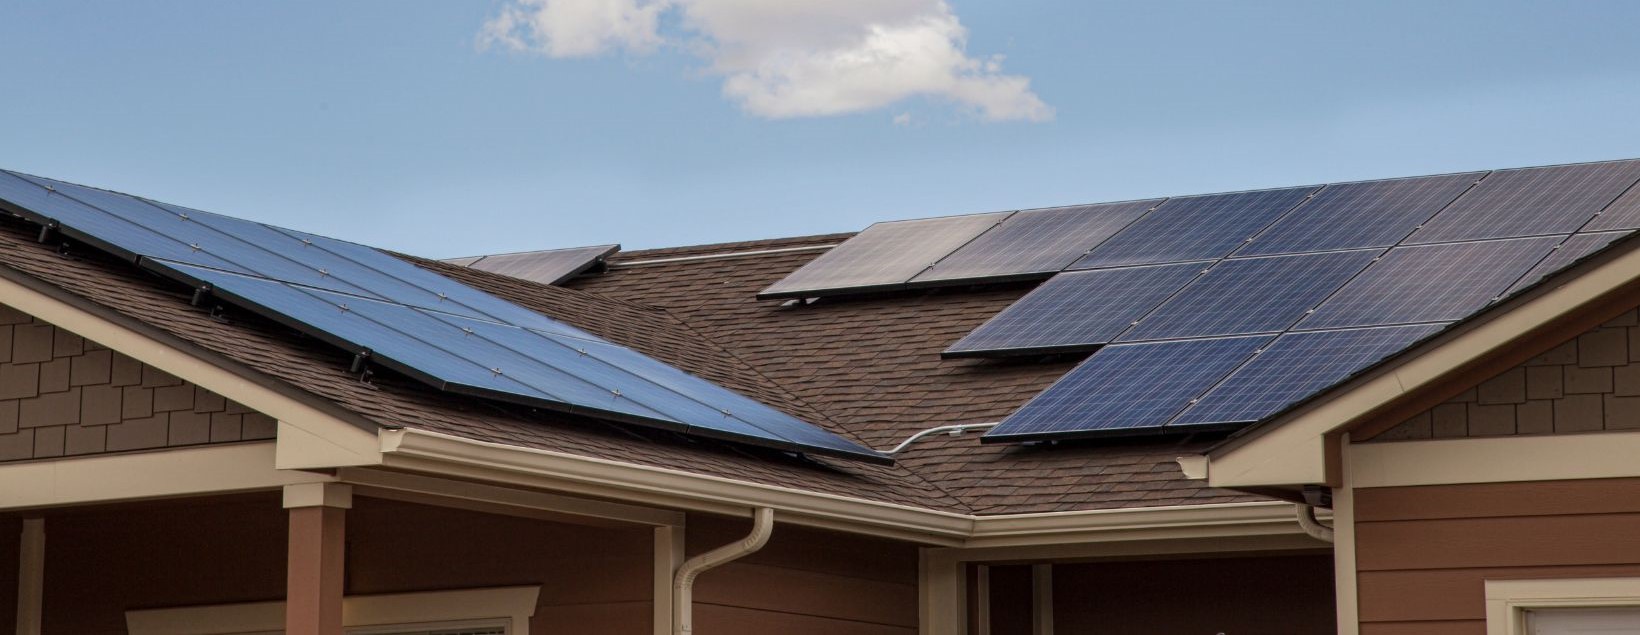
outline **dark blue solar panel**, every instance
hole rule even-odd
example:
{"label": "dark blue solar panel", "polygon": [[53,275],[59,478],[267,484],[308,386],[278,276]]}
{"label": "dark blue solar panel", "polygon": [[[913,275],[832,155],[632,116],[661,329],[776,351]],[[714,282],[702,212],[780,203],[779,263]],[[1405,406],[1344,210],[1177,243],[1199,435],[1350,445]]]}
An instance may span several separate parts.
{"label": "dark blue solar panel", "polygon": [[1576,231],[1640,178],[1640,161],[1613,162],[1498,171],[1492,173],[1410,237],[1405,244],[1422,244],[1466,240],[1570,233]]}
{"label": "dark blue solar panel", "polygon": [[746,398],[540,314],[466,286],[369,247],[77,185],[0,171],[0,198],[31,220],[59,223],[65,236],[141,262],[144,267],[191,284],[210,284],[217,295],[260,310],[264,315],[351,351],[370,350],[379,364],[444,389],[565,411],[609,417],[785,449],[882,460],[881,455]]}
{"label": "dark blue solar panel", "polygon": [[1329,185],[1309,201],[1278,221],[1237,252],[1237,256],[1280,254],[1345,249],[1393,246],[1455,199],[1486,173],[1473,173]]}
{"label": "dark blue solar panel", "polygon": [[0,172],[0,198],[21,207],[38,221],[57,221],[73,234],[126,255],[170,260],[286,281],[329,290],[585,337],[584,332],[365,246],[73,184],[37,177]]}
{"label": "dark blue solar panel", "polygon": [[962,247],[913,279],[913,283],[970,279],[1001,278],[1058,272],[1158,204],[1162,199],[1080,206],[1018,212]]}
{"label": "dark blue solar panel", "polygon": [[1159,207],[1088,253],[1069,268],[1081,269],[1220,258],[1229,253],[1316,191],[1317,187],[1295,188],[1169,199]]}
{"label": "dark blue solar panel", "polygon": [[758,298],[805,297],[865,290],[903,288],[910,279],[1007,218],[1012,212],[993,213],[877,223],[817,258],[759,293]]}
{"label": "dark blue solar panel", "polygon": [[1120,342],[1276,332],[1285,330],[1368,265],[1382,251],[1373,249],[1225,260],[1214,266],[1118,338]]}
{"label": "dark blue solar panel", "polygon": [[1605,209],[1595,218],[1581,229],[1585,232],[1590,232],[1625,229],[1629,230],[1640,229],[1640,184],[1633,186]]}
{"label": "dark blue solar panel", "polygon": [[983,436],[986,441],[1013,441],[1072,435],[1115,434],[1158,428],[1190,404],[1192,398],[1201,394],[1249,358],[1260,347],[1272,339],[1272,335],[1113,345],[1100,350]]}
{"label": "dark blue solar panel", "polygon": [[1167,427],[1210,426],[1259,421],[1298,401],[1318,392],[1444,328],[1444,324],[1419,325],[1289,333],[1283,335],[1169,423]]}
{"label": "dark blue solar panel", "polygon": [[1207,266],[1206,262],[1066,272],[1053,277],[945,351],[947,357],[982,356],[1084,350],[1106,343],[1195,277]]}
{"label": "dark blue solar panel", "polygon": [[1503,293],[1515,281],[1549,253],[1563,237],[1537,237],[1394,248],[1297,325],[1297,329],[1312,330],[1362,326],[1456,321],[1483,307]]}
{"label": "dark blue solar panel", "polygon": [[1523,276],[1509,289],[1508,293],[1513,293],[1555,273],[1578,260],[1600,250],[1615,241],[1629,235],[1631,231],[1608,231],[1604,232],[1583,233],[1572,236],[1555,248],[1555,250]]}
{"label": "dark blue solar panel", "polygon": [[447,391],[462,392],[577,413],[624,418],[703,435],[777,445],[789,449],[821,449],[840,454],[871,456],[871,452],[773,409],[624,348],[599,340],[577,338],[497,323],[172,262],[156,261],[155,266],[169,269],[182,278],[212,284],[217,294],[279,315],[305,331],[323,334],[331,343],[353,351],[368,350],[377,362],[428,381]]}

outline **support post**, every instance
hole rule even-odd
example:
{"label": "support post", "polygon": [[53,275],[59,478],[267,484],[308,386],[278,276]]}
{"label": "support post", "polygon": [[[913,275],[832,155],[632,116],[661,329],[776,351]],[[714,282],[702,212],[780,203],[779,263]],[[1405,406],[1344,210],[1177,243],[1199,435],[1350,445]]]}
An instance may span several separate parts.
{"label": "support post", "polygon": [[345,512],[351,505],[351,486],[334,483],[307,483],[284,486],[284,504],[289,514],[289,540],[287,558],[287,592],[285,608],[286,635],[343,635],[343,615],[345,544]]}
{"label": "support post", "polygon": [[919,635],[966,635],[968,623],[964,566],[949,550],[940,548],[924,548],[920,551],[919,574]]}
{"label": "support post", "polygon": [[663,526],[654,528],[653,603],[652,634],[657,635],[671,635],[673,631],[673,620],[674,610],[673,585],[675,573],[684,561],[685,553],[685,528],[681,526]]}
{"label": "support post", "polygon": [[1053,564],[1037,564],[1032,566],[1033,610],[1033,635],[1053,635],[1054,631],[1053,590]]}
{"label": "support post", "polygon": [[19,570],[16,615],[16,634],[21,635],[40,635],[42,631],[44,573],[45,557],[45,535],[43,518],[24,519],[19,547]]}

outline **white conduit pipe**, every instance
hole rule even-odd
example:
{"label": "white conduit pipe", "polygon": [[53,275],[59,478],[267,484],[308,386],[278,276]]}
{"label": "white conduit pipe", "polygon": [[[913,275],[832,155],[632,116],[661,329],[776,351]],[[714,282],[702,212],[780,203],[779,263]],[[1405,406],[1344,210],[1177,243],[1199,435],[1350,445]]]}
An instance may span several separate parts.
{"label": "white conduit pipe", "polygon": [[1296,504],[1295,508],[1299,524],[1308,535],[1322,541],[1330,543],[1334,542],[1334,529],[1320,523],[1315,516],[1315,507],[1304,504]]}
{"label": "white conduit pipe", "polygon": [[773,509],[766,507],[759,507],[754,510],[752,531],[742,540],[722,546],[689,559],[680,566],[674,577],[673,596],[673,628],[675,635],[689,635],[692,631],[692,592],[695,579],[705,571],[740,558],[760,550],[771,537],[773,526]]}

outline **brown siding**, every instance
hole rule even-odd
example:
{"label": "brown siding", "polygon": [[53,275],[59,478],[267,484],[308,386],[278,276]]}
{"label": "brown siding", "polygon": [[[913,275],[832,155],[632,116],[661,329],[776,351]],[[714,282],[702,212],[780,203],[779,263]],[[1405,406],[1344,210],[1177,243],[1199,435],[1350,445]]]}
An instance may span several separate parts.
{"label": "brown siding", "polygon": [[1484,633],[1484,581],[1492,579],[1628,576],[1640,574],[1640,490],[1640,478],[1356,489],[1356,542],[1360,612],[1364,635]]}
{"label": "brown siding", "polygon": [[[702,633],[771,633],[845,635],[909,635],[917,631],[917,548],[908,544],[778,524],[768,545],[761,551],[702,575],[696,583],[695,630]],[[691,556],[741,538],[750,527],[749,521],[691,515],[688,532],[688,549]]]}
{"label": "brown siding", "polygon": [[1640,429],[1640,314],[1631,310],[1614,319],[1494,377],[1370,439],[1374,442],[1440,438],[1574,433]]}
{"label": "brown siding", "polygon": [[1229,633],[1239,635],[1324,635],[1336,632],[1331,555],[1307,555],[1242,558],[1061,564],[1054,566],[1054,625],[1058,633]]}
{"label": "brown siding", "polygon": [[0,461],[9,461],[273,438],[277,427],[274,420],[88,340],[0,304]]}

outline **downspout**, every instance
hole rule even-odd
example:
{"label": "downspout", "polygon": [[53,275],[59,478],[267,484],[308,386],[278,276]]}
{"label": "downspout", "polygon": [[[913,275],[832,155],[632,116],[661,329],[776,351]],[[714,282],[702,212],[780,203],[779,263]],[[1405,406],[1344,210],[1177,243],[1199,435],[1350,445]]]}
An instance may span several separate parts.
{"label": "downspout", "polygon": [[768,507],[759,507],[754,510],[754,523],[751,532],[740,541],[728,544],[686,560],[679,568],[674,576],[673,597],[673,628],[675,635],[690,635],[692,631],[692,592],[695,579],[705,571],[740,558],[760,550],[771,537],[773,526],[773,509]]}
{"label": "downspout", "polygon": [[1295,504],[1296,513],[1300,527],[1310,536],[1319,540],[1330,543],[1334,542],[1334,529],[1319,522],[1315,515],[1316,507],[1306,504]]}

